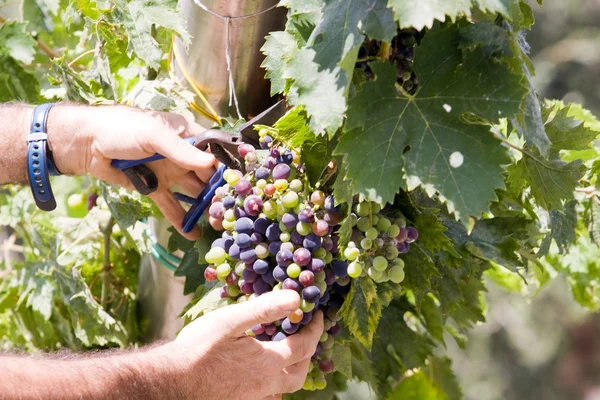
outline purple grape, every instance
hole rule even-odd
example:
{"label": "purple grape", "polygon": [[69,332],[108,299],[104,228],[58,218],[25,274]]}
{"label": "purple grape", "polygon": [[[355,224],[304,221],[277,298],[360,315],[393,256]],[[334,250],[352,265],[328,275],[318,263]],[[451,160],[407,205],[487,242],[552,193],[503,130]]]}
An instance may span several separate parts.
{"label": "purple grape", "polygon": [[410,243],[409,244],[417,240],[418,238],[418,230],[413,227],[408,227],[406,228],[407,232],[407,236],[406,243]]}
{"label": "purple grape", "polygon": [[235,285],[237,284],[239,279],[237,275],[232,271],[226,278],[226,283],[231,286]]}
{"label": "purple grape", "polygon": [[302,286],[307,287],[313,285],[314,281],[314,273],[310,271],[306,270],[305,270],[300,273],[300,274],[298,279]]}
{"label": "purple grape", "polygon": [[260,335],[260,334],[264,333],[264,328],[262,324],[257,324],[251,328],[252,332],[256,334],[256,335]]}
{"label": "purple grape", "polygon": [[276,281],[276,280],[273,275],[273,268],[269,268],[269,269],[266,273],[262,275],[262,278],[264,281],[272,286],[275,285]]}
{"label": "purple grape", "polygon": [[334,244],[331,238],[327,237],[323,237],[325,238],[322,238],[322,248],[329,252],[333,249]]}
{"label": "purple grape", "polygon": [[323,372],[327,374],[333,372],[335,367],[334,363],[331,359],[327,358],[323,358],[319,363],[319,369]]}
{"label": "purple grape", "polygon": [[263,179],[265,180],[269,178],[270,174],[270,170],[264,167],[260,167],[256,170],[255,175],[256,179],[261,180],[259,179]]}
{"label": "purple grape", "polygon": [[254,223],[254,228],[255,232],[262,234],[260,235],[265,235],[267,227],[272,223],[270,220],[264,217],[258,217]]}
{"label": "purple grape", "polygon": [[256,339],[260,341],[266,342],[271,341],[271,335],[265,334],[267,333],[263,333],[255,336],[255,340]]}
{"label": "purple grape", "polygon": [[298,216],[299,221],[303,223],[311,223],[311,225],[314,221],[314,214],[312,210],[308,208],[304,208],[306,209],[301,210]]}
{"label": "purple grape", "polygon": [[258,275],[255,271],[248,269],[244,269],[242,273],[242,277],[245,282],[253,283],[256,279],[258,276]]}
{"label": "purple grape", "polygon": [[262,242],[263,240],[263,236],[259,233],[255,232],[250,235],[250,239],[252,242],[252,243],[256,245]]}
{"label": "purple grape", "polygon": [[209,215],[214,218],[219,219],[223,219],[224,214],[225,210],[222,203],[220,202],[216,202],[212,204],[211,205],[209,209]]}
{"label": "purple grape", "polygon": [[310,251],[304,248],[300,248],[295,251],[293,255],[293,259],[295,263],[302,267],[308,265],[312,259]]}
{"label": "purple grape", "polygon": [[283,289],[299,291],[301,287],[301,286],[298,281],[295,280],[291,278],[288,278],[284,280],[283,285],[282,284]]}
{"label": "purple grape", "polygon": [[293,259],[293,255],[291,251],[287,250],[281,250],[276,254],[276,258],[277,264],[283,267],[288,267],[286,266],[290,265]]}
{"label": "purple grape", "polygon": [[243,178],[242,177],[235,185],[235,190],[237,194],[241,196],[245,196],[249,194],[252,190],[252,184],[247,180]]}
{"label": "purple grape", "polygon": [[325,281],[327,285],[332,285],[334,282],[335,284],[336,277],[335,273],[330,269],[325,269],[325,275],[326,273]]}
{"label": "purple grape", "polygon": [[292,212],[286,212],[282,217],[281,221],[285,226],[286,228],[290,229],[295,227],[298,221],[296,214]]}
{"label": "purple grape", "polygon": [[221,288],[220,293],[220,298],[228,298],[229,296],[226,290],[226,287],[225,286]]}
{"label": "purple grape", "polygon": [[235,242],[241,249],[245,249],[249,247],[252,243],[251,239],[249,235],[244,233],[240,233],[237,237],[235,241]]}
{"label": "purple grape", "polygon": [[234,215],[236,219],[239,219],[244,218],[248,216],[244,209],[241,207],[236,207],[234,210]]}
{"label": "purple grape", "polygon": [[252,231],[254,225],[253,221],[250,218],[244,217],[241,218],[235,221],[234,226],[235,231],[239,233],[244,233],[250,235]]}
{"label": "purple grape", "polygon": [[262,275],[268,272],[269,268],[269,265],[267,261],[259,259],[254,262],[253,267],[254,271],[258,274]]}
{"label": "purple grape", "polygon": [[234,207],[235,205],[235,198],[232,196],[229,195],[222,199],[222,204],[225,209],[230,209]]}
{"label": "purple grape", "polygon": [[308,302],[311,303],[315,303],[319,300],[320,296],[320,289],[316,286],[308,286],[302,290],[302,298]]}
{"label": "purple grape", "polygon": [[255,262],[257,258],[255,250],[252,248],[246,248],[248,249],[243,249],[240,253],[240,258],[243,262],[247,264]]}
{"label": "purple grape", "polygon": [[318,343],[315,349],[315,351],[313,355],[313,357],[317,357],[323,353],[323,349],[321,343]]}
{"label": "purple grape", "polygon": [[335,275],[339,277],[343,277],[348,276],[347,270],[348,264],[347,262],[340,260],[333,261],[332,266],[332,268]]}
{"label": "purple grape", "polygon": [[400,254],[405,254],[409,252],[410,248],[410,244],[406,242],[400,242],[402,243],[398,243],[396,247],[397,249]]}
{"label": "purple grape", "polygon": [[225,250],[228,253],[231,247],[234,243],[234,239],[232,237],[222,238],[222,246]]}
{"label": "purple grape", "polygon": [[261,277],[259,277],[253,282],[252,286],[255,293],[259,295],[263,294],[271,290],[272,289],[270,285],[264,281]]}
{"label": "purple grape", "polygon": [[278,241],[281,233],[281,231],[278,224],[276,223],[272,223],[266,230],[266,236],[269,241]]}
{"label": "purple grape", "polygon": [[316,258],[312,258],[308,269],[314,273],[318,273],[324,270],[325,264],[323,260]]}
{"label": "purple grape", "polygon": [[314,313],[312,310],[311,312],[305,313],[304,314],[302,319],[300,322],[301,325],[307,325],[312,319],[312,317]]}
{"label": "purple grape", "polygon": [[338,277],[336,280],[336,284],[342,287],[343,287],[349,284],[351,280],[352,279],[348,276],[344,277]]}
{"label": "purple grape", "polygon": [[359,243],[361,238],[362,234],[358,229],[354,229],[352,232],[350,240],[356,243]]}
{"label": "purple grape", "polygon": [[340,205],[336,206],[335,205],[335,200],[332,194],[325,199],[324,203],[324,207],[326,211],[335,213],[339,213],[340,211]]}
{"label": "purple grape", "polygon": [[288,277],[288,276],[285,269],[280,266],[276,266],[273,271],[273,277],[279,282],[284,282]]}
{"label": "purple grape", "polygon": [[269,335],[269,336],[273,336],[277,331],[277,327],[273,324],[265,324],[264,327],[265,333]]}
{"label": "purple grape", "polygon": [[336,336],[340,334],[341,332],[341,326],[338,324],[336,324],[329,329],[328,334],[334,336]]}
{"label": "purple grape", "polygon": [[291,174],[291,170],[288,164],[279,164],[274,167],[272,172],[273,178],[274,180],[283,179],[287,180]]}
{"label": "purple grape", "polygon": [[293,161],[293,155],[291,151],[292,150],[286,149],[281,155],[278,160],[280,163],[284,163],[288,165],[292,163]]}
{"label": "purple grape", "polygon": [[273,241],[275,242],[271,242],[268,247],[269,248],[269,252],[271,255],[275,255],[280,251],[281,245],[282,243],[279,241]]}
{"label": "purple grape", "polygon": [[322,238],[318,236],[313,233],[309,233],[303,241],[303,247],[307,249],[312,253],[320,247],[322,242]]}
{"label": "purple grape", "polygon": [[213,248],[217,247],[222,248],[224,247],[223,243],[223,239],[222,238],[218,238],[214,240],[211,245],[211,248]]}
{"label": "purple grape", "polygon": [[270,151],[270,157],[276,158],[280,157],[280,150],[276,147],[272,147]]}
{"label": "purple grape", "polygon": [[238,245],[234,243],[234,244],[231,245],[228,252],[229,256],[234,260],[239,260],[240,258],[241,249],[240,249]]}
{"label": "purple grape", "polygon": [[305,236],[303,236],[295,230],[291,232],[291,242],[295,244],[296,245],[300,245],[303,243],[304,237]]}
{"label": "purple grape", "polygon": [[325,291],[323,295],[319,300],[319,305],[326,305],[329,301],[330,296],[329,291]]}
{"label": "purple grape", "polygon": [[263,208],[263,202],[261,198],[255,195],[251,195],[247,197],[246,198],[244,202],[244,209],[246,213],[252,216],[257,216],[259,215]]}
{"label": "purple grape", "polygon": [[272,170],[277,164],[277,159],[272,157],[268,157],[265,163],[265,166],[270,170]]}
{"label": "purple grape", "polygon": [[240,287],[241,290],[243,294],[249,295],[254,293],[253,284],[254,283],[248,282],[244,282]]}
{"label": "purple grape", "polygon": [[263,149],[268,149],[270,144],[273,142],[273,138],[271,136],[267,135],[263,137],[261,142],[260,143],[260,147]]}
{"label": "purple grape", "polygon": [[293,334],[297,332],[300,325],[299,324],[295,324],[290,321],[289,318],[285,318],[282,323],[281,327],[286,334]]}
{"label": "purple grape", "polygon": [[244,269],[247,269],[251,271],[254,271],[254,266],[253,268],[254,263],[249,263],[244,265],[247,267]]}
{"label": "purple grape", "polygon": [[273,340],[271,341],[281,341],[287,338],[287,335],[283,332],[278,332],[274,334],[271,339]]}

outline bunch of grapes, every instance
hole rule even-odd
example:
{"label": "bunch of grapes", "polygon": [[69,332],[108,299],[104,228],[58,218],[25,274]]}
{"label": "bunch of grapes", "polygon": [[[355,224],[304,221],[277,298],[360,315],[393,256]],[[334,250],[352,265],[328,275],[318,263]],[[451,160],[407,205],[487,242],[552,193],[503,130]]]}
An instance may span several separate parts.
{"label": "bunch of grapes", "polygon": [[356,278],[369,275],[376,283],[391,281],[399,285],[404,279],[404,261],[398,255],[407,253],[410,249],[410,244],[418,239],[418,231],[412,227],[406,227],[406,221],[400,217],[391,220],[384,215],[378,203],[361,202],[355,205],[354,211],[351,215],[353,226],[351,240],[341,254],[344,258],[334,262],[334,271],[338,268],[346,268],[348,275],[352,278]]}
{"label": "bunch of grapes", "polygon": [[387,57],[390,62],[395,64],[397,69],[397,83],[403,87],[407,92],[412,94],[416,92],[419,81],[417,76],[413,69],[414,53],[414,46],[419,42],[423,34],[410,27],[410,29],[398,29],[397,34],[393,39],[391,44],[391,48],[388,47],[388,51],[383,52],[382,41],[366,38],[360,48],[355,68],[363,69],[366,80],[373,80],[373,74],[367,62]]}
{"label": "bunch of grapes", "polygon": [[209,210],[209,220],[213,228],[223,232],[221,237],[215,240],[205,258],[210,265],[204,271],[205,280],[224,282],[220,296],[234,302],[243,302],[267,292],[284,289],[296,290],[301,296],[300,308],[282,320],[253,327],[248,333],[262,341],[279,341],[297,332],[300,327],[309,323],[318,308],[324,312],[324,331],[314,354],[310,372],[306,379],[304,389],[322,389],[326,386],[325,373],[333,372],[335,366],[331,359],[334,337],[340,333],[338,312],[350,287],[347,269],[332,269],[333,261],[339,253],[338,238],[332,229],[339,224],[342,214],[332,197],[319,190],[311,191],[305,185],[303,168],[299,161],[299,155],[289,149],[275,146],[267,130],[260,130],[261,147],[267,147],[267,151],[257,151],[250,145],[240,145],[239,152],[246,162],[246,175],[238,170],[227,169],[224,174],[227,184],[218,189]]}

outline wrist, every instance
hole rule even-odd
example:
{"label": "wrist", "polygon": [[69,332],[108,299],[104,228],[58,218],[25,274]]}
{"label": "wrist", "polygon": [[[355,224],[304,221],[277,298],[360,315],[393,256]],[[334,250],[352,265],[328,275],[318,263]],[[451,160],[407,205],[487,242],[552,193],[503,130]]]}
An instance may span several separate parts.
{"label": "wrist", "polygon": [[85,175],[88,171],[88,167],[90,156],[90,151],[95,132],[91,123],[92,111],[92,106],[72,104],[57,104],[50,110],[47,123],[48,143],[50,149],[56,166],[61,173],[67,175]]}

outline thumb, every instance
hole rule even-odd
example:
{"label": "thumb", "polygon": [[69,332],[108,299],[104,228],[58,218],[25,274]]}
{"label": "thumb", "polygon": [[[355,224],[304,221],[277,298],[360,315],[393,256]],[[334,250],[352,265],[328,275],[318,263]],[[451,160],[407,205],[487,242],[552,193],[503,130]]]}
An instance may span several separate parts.
{"label": "thumb", "polygon": [[300,298],[297,292],[290,290],[283,290],[264,294],[250,301],[226,307],[220,310],[219,320],[223,322],[223,329],[230,334],[235,336],[243,334],[255,325],[271,323],[287,316],[298,308],[300,304]]}
{"label": "thumb", "polygon": [[200,150],[194,146],[188,143],[172,131],[168,134],[153,135],[147,140],[155,152],[160,153],[168,159],[184,169],[189,170],[196,171],[212,167],[216,161],[215,157],[211,154]]}

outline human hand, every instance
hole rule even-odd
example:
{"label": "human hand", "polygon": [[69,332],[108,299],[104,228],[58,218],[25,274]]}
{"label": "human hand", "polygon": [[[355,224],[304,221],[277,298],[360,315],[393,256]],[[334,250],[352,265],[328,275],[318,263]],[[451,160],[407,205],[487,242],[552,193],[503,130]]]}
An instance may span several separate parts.
{"label": "human hand", "polygon": [[[215,160],[214,156],[186,143],[182,138],[199,134],[205,129],[177,114],[162,112],[148,112],[124,106],[104,107],[97,107],[74,105],[58,105],[53,108],[50,114],[48,125],[50,145],[58,168],[62,173],[80,175],[88,173],[102,180],[134,190],[130,181],[123,172],[112,167],[110,162],[114,159],[142,159],[158,153],[165,155],[166,159],[150,163],[148,167],[153,170],[159,181],[159,188],[149,196],[157,205],[166,217],[180,232],[185,211],[178,201],[174,199],[170,189],[175,184],[192,197],[197,197],[215,171]],[[196,226],[190,233],[184,234],[188,239],[197,239],[201,233]]]}
{"label": "human hand", "polygon": [[197,397],[216,400],[223,399],[232,400],[241,399],[248,400],[269,398],[274,399],[278,398],[277,394],[293,392],[301,389],[308,371],[309,364],[323,330],[323,320],[321,311],[316,312],[311,323],[302,328],[300,332],[278,342],[262,342],[245,335],[246,331],[256,324],[273,322],[287,316],[299,307],[300,299],[296,291],[284,290],[265,294],[251,301],[226,307],[207,314],[185,327],[171,346],[174,362],[183,363],[184,375],[179,389],[185,398]]}

